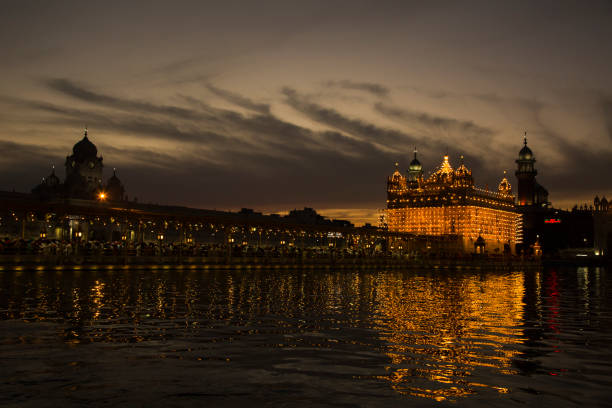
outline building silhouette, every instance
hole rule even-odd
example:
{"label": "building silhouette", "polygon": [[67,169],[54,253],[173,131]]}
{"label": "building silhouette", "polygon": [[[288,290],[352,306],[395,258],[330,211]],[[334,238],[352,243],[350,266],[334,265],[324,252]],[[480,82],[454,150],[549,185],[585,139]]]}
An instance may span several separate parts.
{"label": "building silhouette", "polygon": [[520,152],[516,161],[517,165],[517,169],[515,173],[518,182],[517,191],[517,206],[531,206],[546,207],[550,205],[548,198],[548,191],[536,181],[537,170],[535,168],[535,158],[531,150],[527,145],[527,138],[525,132],[524,145]]}
{"label": "building silhouette", "polygon": [[[576,253],[585,254],[589,248],[594,253],[604,251],[593,251],[594,245],[596,223],[593,216],[598,210],[601,220],[605,219],[605,211],[600,211],[604,206],[604,201],[596,197],[594,201],[595,207],[586,205],[576,206],[570,211],[555,208],[549,200],[548,191],[536,181],[537,170],[535,166],[535,157],[532,151],[527,145],[527,139],[525,134],[522,148],[518,153],[516,174],[518,189],[516,208],[522,215],[523,225],[521,242],[517,248],[517,253],[532,254],[541,249],[545,255],[565,255],[570,256]],[[603,242],[607,236],[605,232],[601,232],[599,241]],[[599,223],[605,225],[604,220]]]}
{"label": "building silhouette", "polygon": [[594,200],[593,212],[594,224],[594,238],[593,240],[595,255],[602,256],[610,256],[612,249],[612,206],[608,201],[605,196],[600,200],[597,195]]}
{"label": "building silhouette", "polygon": [[65,166],[65,179],[63,184],[54,172],[56,167],[52,166],[52,171],[50,175],[42,179],[42,183],[33,188],[32,193],[43,199],[58,198],[71,198],[92,200],[101,198],[105,200],[122,201],[126,199],[124,186],[117,176],[115,168],[106,185],[103,181],[103,158],[98,153],[97,147],[89,140],[87,128],[85,129],[83,138],[73,146],[72,154],[66,157]]}

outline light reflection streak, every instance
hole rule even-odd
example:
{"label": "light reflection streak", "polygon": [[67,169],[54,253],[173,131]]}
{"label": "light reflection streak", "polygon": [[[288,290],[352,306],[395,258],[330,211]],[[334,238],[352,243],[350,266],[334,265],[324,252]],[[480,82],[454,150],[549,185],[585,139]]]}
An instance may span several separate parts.
{"label": "light reflection streak", "polygon": [[[94,271],[72,270],[36,272],[17,271],[1,274],[4,291],[0,292],[0,318],[60,322],[66,329],[64,341],[74,344],[85,342],[135,342],[179,339],[201,345],[198,357],[226,359],[223,350],[213,354],[210,343],[222,350],[231,341],[242,340],[259,348],[248,347],[250,353],[269,348],[296,349],[295,359],[299,360],[306,353],[324,349],[346,355],[347,346],[366,351],[373,360],[373,372],[359,377],[402,395],[441,401],[458,401],[473,394],[512,392],[506,377],[520,373],[539,373],[544,365],[536,359],[568,346],[562,330],[567,322],[567,306],[576,307],[582,313],[574,326],[605,324],[600,313],[606,276],[603,270],[578,270],[570,279],[555,270],[523,272],[482,271],[445,271],[375,272],[353,271],[325,272],[269,270],[217,271],[187,268],[180,271],[157,269],[106,270],[100,268]],[[546,373],[565,373],[558,367],[547,367]]]}
{"label": "light reflection streak", "polygon": [[[472,373],[477,370],[487,369],[506,374],[513,374],[512,359],[518,352],[514,345],[521,344],[523,331],[519,328],[523,311],[523,272],[488,276],[484,279],[478,275],[447,275],[438,279],[409,278],[399,275],[381,275],[377,282],[378,328],[382,340],[388,343],[387,354],[390,358],[389,375],[379,377],[390,382],[393,389],[403,394],[442,401],[472,394],[475,388],[484,387],[495,389],[499,392],[507,392],[507,388],[496,384],[485,384],[471,380]],[[431,386],[426,386],[416,378],[425,379]]]}

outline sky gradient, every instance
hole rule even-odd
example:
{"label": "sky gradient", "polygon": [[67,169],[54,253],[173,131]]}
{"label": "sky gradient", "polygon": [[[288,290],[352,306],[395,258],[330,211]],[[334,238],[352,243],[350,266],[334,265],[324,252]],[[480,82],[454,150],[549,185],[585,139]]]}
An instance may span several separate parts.
{"label": "sky gradient", "polygon": [[592,200],[596,193],[612,199],[612,24],[612,2],[462,2],[354,1],[93,2],[3,1],[0,16],[0,184],[2,190],[30,191],[55,164],[62,179],[64,161],[86,126],[104,161],[107,179],[115,166],[129,196],[147,202],[232,210],[247,207],[270,213],[310,206],[329,216],[375,221],[376,210],[385,207],[387,178],[397,161],[405,171],[415,146],[428,175],[447,151],[454,166],[462,154],[478,185],[495,188],[506,169],[515,188],[514,169],[524,130],[537,160],[538,181],[548,189],[554,206],[565,208]]}

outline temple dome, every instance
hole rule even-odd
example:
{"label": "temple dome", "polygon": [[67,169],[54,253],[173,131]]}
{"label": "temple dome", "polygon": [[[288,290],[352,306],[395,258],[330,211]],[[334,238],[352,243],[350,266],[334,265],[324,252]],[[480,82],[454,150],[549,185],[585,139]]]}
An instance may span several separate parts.
{"label": "temple dome", "polygon": [[527,139],[525,134],[524,143],[524,147],[520,150],[519,155],[519,160],[532,160],[533,158],[533,154],[531,150],[527,145]]}
{"label": "temple dome", "polygon": [[466,167],[464,163],[464,159],[463,155],[461,156],[460,157],[460,164],[455,171],[455,175],[458,177],[468,176],[471,175],[471,171]]}
{"label": "temple dome", "polygon": [[418,171],[422,170],[422,166],[421,164],[416,157],[410,162],[409,169],[409,170],[414,171]]}
{"label": "temple dome", "polygon": [[417,158],[417,150],[415,146],[414,151],[414,157],[412,161],[410,162],[409,167],[409,172],[421,172],[422,170],[422,166],[420,162]]}
{"label": "temple dome", "polygon": [[501,181],[498,187],[498,192],[502,194],[511,194],[511,186],[505,175],[506,175],[506,171],[504,171],[504,176]]}
{"label": "temple dome", "polygon": [[519,154],[519,159],[524,160],[530,160],[533,158],[533,154],[530,148],[525,145],[520,151]]}
{"label": "temple dome", "polygon": [[123,185],[122,184],[118,177],[116,175],[116,171],[114,168],[113,173],[113,174],[109,179],[107,185],[110,187],[119,186]]}
{"label": "temple dome", "polygon": [[76,143],[73,147],[73,156],[79,161],[90,158],[96,158],[97,154],[97,149],[95,145],[89,140],[87,134],[87,129],[85,131],[83,139]]}
{"label": "temple dome", "polygon": [[55,168],[53,165],[52,169],[52,173],[47,177],[46,181],[47,185],[52,186],[58,186],[60,183],[60,179],[56,176],[55,172]]}
{"label": "temple dome", "polygon": [[122,183],[116,174],[116,169],[113,169],[113,175],[109,179],[107,183],[106,188],[108,195],[109,200],[116,201],[120,201],[124,199],[125,189]]}

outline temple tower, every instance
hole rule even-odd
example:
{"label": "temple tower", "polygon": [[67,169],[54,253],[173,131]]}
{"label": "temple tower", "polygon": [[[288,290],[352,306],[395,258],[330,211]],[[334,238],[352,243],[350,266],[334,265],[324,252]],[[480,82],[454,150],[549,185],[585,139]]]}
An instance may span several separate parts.
{"label": "temple tower", "polygon": [[517,204],[520,206],[531,205],[535,204],[536,194],[536,179],[537,171],[534,166],[536,161],[531,150],[527,145],[526,131],[525,133],[524,142],[524,147],[520,150],[518,159],[516,161],[518,166],[515,173],[518,182],[517,193]]}

